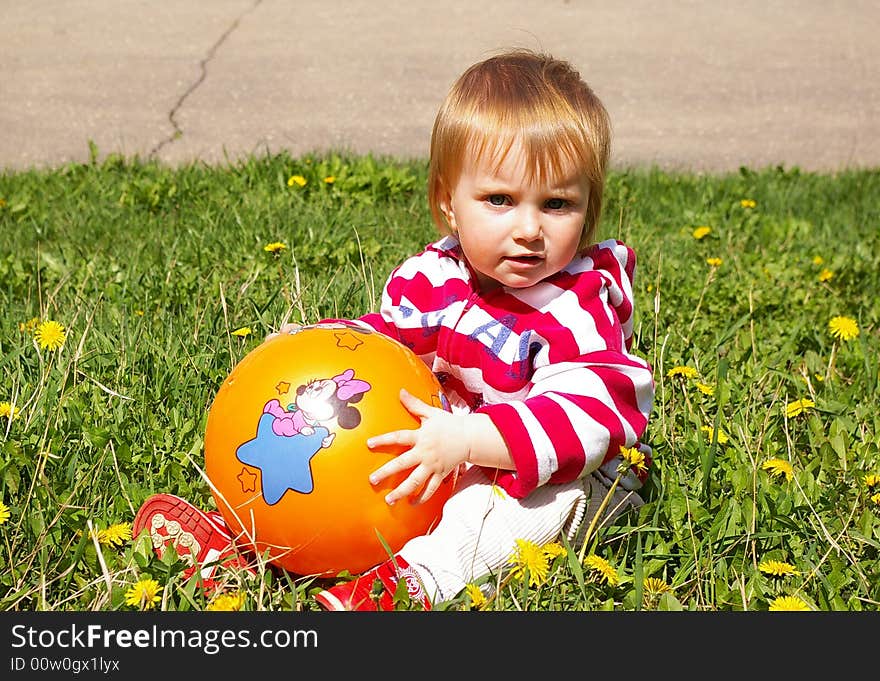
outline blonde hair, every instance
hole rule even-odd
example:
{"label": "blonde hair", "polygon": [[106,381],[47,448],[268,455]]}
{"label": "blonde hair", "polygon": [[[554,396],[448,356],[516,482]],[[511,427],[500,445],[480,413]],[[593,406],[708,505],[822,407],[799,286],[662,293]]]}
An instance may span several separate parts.
{"label": "blonde hair", "polygon": [[435,119],[431,140],[428,185],[428,199],[434,222],[442,234],[450,231],[440,207],[441,200],[452,191],[466,164],[487,157],[500,165],[514,143],[521,143],[530,180],[552,180],[572,166],[582,172],[589,184],[588,206],[580,247],[593,242],[601,215],[606,168],[609,156],[611,132],[608,114],[602,103],[569,62],[527,50],[513,50],[493,56],[468,68],[452,86]]}

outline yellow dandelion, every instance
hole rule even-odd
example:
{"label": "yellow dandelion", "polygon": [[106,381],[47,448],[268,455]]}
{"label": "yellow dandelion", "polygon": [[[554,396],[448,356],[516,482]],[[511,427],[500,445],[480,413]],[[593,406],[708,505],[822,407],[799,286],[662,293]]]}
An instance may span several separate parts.
{"label": "yellow dandelion", "polygon": [[819,266],[823,264],[825,259],[821,256],[818,255],[813,257],[812,262],[815,266]]}
{"label": "yellow dandelion", "polygon": [[[702,426],[701,431],[705,433],[707,438],[710,442],[715,438],[715,432],[713,427],[707,426]],[[717,435],[717,442],[720,444],[724,444],[729,441],[729,437],[723,430],[719,429]]]}
{"label": "yellow dandelion", "polygon": [[616,571],[607,560],[595,554],[591,554],[584,559],[584,565],[599,574],[600,580],[604,580],[609,586],[617,586],[619,582],[619,578]]}
{"label": "yellow dandelion", "polygon": [[330,175],[332,176],[327,176],[323,178],[323,182],[326,184],[333,184],[336,180],[335,176]]}
{"label": "yellow dandelion", "polygon": [[635,447],[629,448],[620,445],[620,455],[628,468],[634,468],[640,472],[645,472],[647,469],[647,465],[645,459],[645,455]]}
{"label": "yellow dandelion", "polygon": [[293,175],[289,177],[287,182],[288,186],[292,187],[295,185],[301,187],[305,186],[307,182],[306,178],[300,175]]}
{"label": "yellow dandelion", "polygon": [[802,398],[789,403],[785,406],[785,416],[788,418],[792,418],[806,412],[815,407],[815,403],[811,399]]}
{"label": "yellow dandelion", "polygon": [[135,312],[136,316],[140,316],[140,317],[144,316],[145,312],[141,309],[136,309]]}
{"label": "yellow dandelion", "polygon": [[14,407],[11,403],[7,402],[0,402],[0,418],[8,418],[9,420],[13,420],[17,419],[20,415],[21,409],[18,407]]}
{"label": "yellow dandelion", "polygon": [[749,199],[742,199],[740,202],[741,207],[749,209],[756,207],[756,201]]}
{"label": "yellow dandelion", "polygon": [[671,592],[672,588],[662,579],[653,577],[649,577],[643,581],[643,590],[646,595],[654,597],[662,595],[662,594]]}
{"label": "yellow dandelion", "polygon": [[130,606],[137,607],[143,610],[153,609],[161,599],[160,595],[162,588],[156,580],[150,579],[142,579],[128,589],[125,595],[125,603]]}
{"label": "yellow dandelion", "polygon": [[693,230],[692,235],[694,239],[700,240],[704,238],[712,232],[711,227],[707,226],[698,226]]}
{"label": "yellow dandelion", "polygon": [[787,481],[792,480],[794,472],[791,463],[782,459],[776,458],[771,458],[764,462],[761,466],[762,469],[768,471],[771,476],[776,477],[784,476]]}
{"label": "yellow dandelion", "polygon": [[878,506],[880,506],[880,492],[876,492],[878,493],[874,493],[870,498],[870,501],[874,504]]}
{"label": "yellow dandelion", "polygon": [[0,500],[0,525],[4,524],[10,519],[11,513],[9,507],[4,503]]}
{"label": "yellow dandelion", "polygon": [[713,267],[719,267],[722,263],[722,259],[718,257],[710,257],[705,260],[707,264]]}
{"label": "yellow dandelion", "polygon": [[844,341],[848,341],[856,338],[859,334],[859,329],[856,320],[845,316],[835,316],[829,321],[828,326],[830,332],[833,337]]}
{"label": "yellow dandelion", "polygon": [[698,378],[699,374],[698,371],[692,367],[678,365],[667,372],[667,377],[681,376],[688,379]]}
{"label": "yellow dandelion", "polygon": [[205,609],[209,611],[240,611],[243,607],[245,603],[245,594],[241,592],[229,592],[215,596]]}
{"label": "yellow dandelion", "polygon": [[130,523],[118,523],[98,532],[97,538],[100,543],[106,545],[120,546],[125,542],[131,540],[132,536],[132,527]]}
{"label": "yellow dandelion", "polygon": [[508,563],[513,565],[512,575],[516,579],[522,579],[528,571],[529,583],[534,586],[538,586],[546,580],[549,572],[549,563],[546,553],[536,544],[528,540],[516,539],[517,549],[511,556]]}
{"label": "yellow dandelion", "polygon": [[695,387],[702,393],[709,396],[713,396],[715,391],[714,386],[700,382],[696,382]]}
{"label": "yellow dandelion", "polygon": [[274,254],[277,254],[286,249],[288,247],[282,242],[273,242],[264,246],[264,251]]}
{"label": "yellow dandelion", "polygon": [[826,268],[821,270],[818,276],[818,280],[823,283],[831,280],[835,276],[833,271]]}
{"label": "yellow dandelion", "polygon": [[871,491],[876,487],[880,487],[880,475],[874,474],[867,474],[864,479],[864,483]]}
{"label": "yellow dandelion", "polygon": [[486,596],[477,585],[470,583],[466,585],[466,592],[470,600],[471,607],[479,609],[485,606],[487,602]]}
{"label": "yellow dandelion", "polygon": [[242,327],[232,331],[232,335],[240,337],[246,337],[252,334],[252,329],[249,327]]}
{"label": "yellow dandelion", "polygon": [[558,542],[554,542],[544,545],[543,549],[546,556],[551,561],[557,557],[566,554],[567,552],[564,546]]}
{"label": "yellow dandelion", "polygon": [[24,333],[33,334],[36,328],[40,321],[38,317],[34,317],[25,322],[19,322],[19,331]]}
{"label": "yellow dandelion", "polygon": [[784,577],[798,574],[798,570],[792,565],[786,562],[774,560],[767,560],[760,563],[759,562],[758,569],[763,573],[773,577]]}
{"label": "yellow dandelion", "polygon": [[780,596],[773,600],[769,606],[769,611],[810,611],[811,609],[806,602],[799,598],[792,596]]}
{"label": "yellow dandelion", "polygon": [[63,346],[66,336],[64,327],[58,322],[52,320],[48,320],[39,324],[34,333],[34,337],[41,349],[46,349],[52,351],[56,350]]}

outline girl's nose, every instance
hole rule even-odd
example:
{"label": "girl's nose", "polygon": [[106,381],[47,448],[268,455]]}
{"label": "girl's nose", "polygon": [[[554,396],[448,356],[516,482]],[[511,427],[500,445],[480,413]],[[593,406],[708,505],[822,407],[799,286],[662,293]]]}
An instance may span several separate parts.
{"label": "girl's nose", "polygon": [[516,223],[514,229],[513,238],[521,240],[531,241],[540,237],[542,229],[541,226],[541,216],[540,211],[528,206],[521,206],[516,216]]}

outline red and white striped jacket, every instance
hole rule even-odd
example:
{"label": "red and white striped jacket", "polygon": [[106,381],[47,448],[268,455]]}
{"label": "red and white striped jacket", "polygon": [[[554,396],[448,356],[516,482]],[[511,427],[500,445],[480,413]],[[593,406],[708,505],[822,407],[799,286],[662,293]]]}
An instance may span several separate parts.
{"label": "red and white striped jacket", "polygon": [[[455,238],[449,235],[406,260],[391,273],[383,291],[380,312],[364,315],[360,321],[410,347],[435,372],[454,410],[466,409],[488,414],[508,445],[517,470],[490,473],[511,496],[522,499],[539,485],[572,481],[602,467],[611,478],[616,476],[620,447],[640,447],[650,465],[650,448],[639,442],[646,428],[654,397],[654,384],[650,365],[629,352],[632,344],[634,251],[619,241],[608,240],[587,248],[560,272],[526,289],[499,288],[482,294]],[[640,488],[647,474],[634,475],[631,471],[620,483],[630,489]]]}

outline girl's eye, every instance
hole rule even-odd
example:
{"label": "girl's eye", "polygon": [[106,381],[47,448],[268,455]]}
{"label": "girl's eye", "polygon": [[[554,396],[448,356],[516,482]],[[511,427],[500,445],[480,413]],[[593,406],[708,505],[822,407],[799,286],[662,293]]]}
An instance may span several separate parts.
{"label": "girl's eye", "polygon": [[554,210],[559,210],[565,207],[567,203],[564,199],[558,198],[553,198],[548,200],[546,204],[549,209]]}
{"label": "girl's eye", "polygon": [[497,195],[490,195],[487,199],[490,204],[496,206],[503,206],[506,202],[506,198],[504,195],[500,195],[496,194]]}

